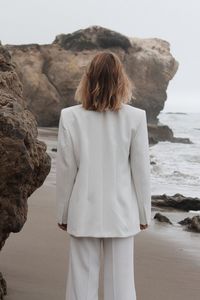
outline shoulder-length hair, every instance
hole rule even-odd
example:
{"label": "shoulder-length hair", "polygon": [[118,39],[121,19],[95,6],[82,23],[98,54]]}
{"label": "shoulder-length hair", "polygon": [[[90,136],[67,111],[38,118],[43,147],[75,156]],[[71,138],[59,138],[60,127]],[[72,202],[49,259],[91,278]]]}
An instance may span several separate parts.
{"label": "shoulder-length hair", "polygon": [[117,55],[109,51],[110,52],[98,52],[93,58],[89,64],[86,68],[75,93],[75,99],[78,103],[82,103],[83,107],[88,110],[95,110],[100,112],[108,110],[108,109],[116,111],[121,108],[121,103],[127,103],[131,101],[132,93],[132,85],[130,80],[127,75],[123,65]]}

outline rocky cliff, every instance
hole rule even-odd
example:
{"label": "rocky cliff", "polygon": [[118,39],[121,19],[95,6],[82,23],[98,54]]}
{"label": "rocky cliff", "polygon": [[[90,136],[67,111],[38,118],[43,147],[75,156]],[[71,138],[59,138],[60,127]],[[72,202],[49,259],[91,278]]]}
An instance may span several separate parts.
{"label": "rocky cliff", "polygon": [[93,26],[83,30],[79,30],[71,34],[62,34],[57,36],[52,44],[40,45],[36,44],[20,45],[5,45],[12,56],[17,68],[17,72],[24,86],[24,94],[27,100],[28,107],[35,116],[40,126],[57,126],[61,108],[76,104],[74,101],[74,94],[78,83],[87,64],[98,51],[108,49],[116,53],[122,61],[130,78],[135,86],[135,90],[134,95],[136,99],[132,101],[132,105],[146,109],[149,124],[157,124],[157,116],[164,107],[167,96],[166,92],[169,82],[175,74],[178,68],[178,63],[170,53],[170,46],[168,42],[157,38],[149,39],[129,38],[119,33],[97,26]]}
{"label": "rocky cliff", "polygon": [[[0,45],[0,251],[11,232],[19,232],[26,221],[28,208],[27,201],[28,197],[38,188],[42,185],[50,170],[51,160],[49,156],[46,152],[46,144],[37,139],[37,124],[34,116],[28,109],[23,93],[22,85],[15,70],[10,54],[5,48]],[[0,300],[6,292],[6,285],[0,273]]]}

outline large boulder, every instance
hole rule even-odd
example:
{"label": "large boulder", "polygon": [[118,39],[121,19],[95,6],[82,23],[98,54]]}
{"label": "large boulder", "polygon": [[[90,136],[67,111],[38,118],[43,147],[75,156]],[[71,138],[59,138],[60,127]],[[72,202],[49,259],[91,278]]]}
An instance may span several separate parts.
{"label": "large boulder", "polygon": [[12,56],[15,63],[18,74],[24,86],[24,94],[27,100],[28,107],[35,116],[40,126],[57,126],[61,108],[77,104],[74,100],[74,93],[85,68],[88,63],[99,50],[111,50],[119,56],[124,65],[131,80],[134,84],[134,98],[130,104],[145,109],[147,113],[148,123],[157,124],[158,121],[157,116],[164,107],[167,96],[166,92],[169,82],[175,74],[178,68],[178,63],[170,53],[170,46],[168,42],[157,38],[149,39],[129,38],[117,32],[98,26],[94,26],[85,29],[76,31],[71,34],[62,34],[57,36],[52,44],[40,45],[36,44],[22,45],[5,45]]}
{"label": "large boulder", "polygon": [[[22,86],[11,60],[10,54],[5,48],[0,45],[0,141],[1,139],[0,148],[0,251],[11,232],[19,232],[22,228],[27,218],[27,199],[34,191],[42,185],[50,170],[51,162],[51,158],[46,152],[46,144],[37,139],[37,123],[32,113],[27,109],[27,105],[23,93]],[[5,292],[5,282],[1,277],[0,284],[0,293]]]}

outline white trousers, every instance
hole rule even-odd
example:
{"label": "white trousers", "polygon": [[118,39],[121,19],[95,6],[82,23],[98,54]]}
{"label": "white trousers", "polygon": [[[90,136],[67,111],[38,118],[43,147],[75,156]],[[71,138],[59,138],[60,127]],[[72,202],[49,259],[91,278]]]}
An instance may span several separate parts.
{"label": "white trousers", "polygon": [[76,237],[70,234],[69,247],[69,262],[67,278],[66,293],[66,300],[98,300],[98,296],[100,263],[101,243],[103,243],[103,258],[104,263],[103,268],[104,272],[103,276],[104,296],[104,300],[136,300],[136,294],[134,278],[134,237],[101,238],[89,237]]}

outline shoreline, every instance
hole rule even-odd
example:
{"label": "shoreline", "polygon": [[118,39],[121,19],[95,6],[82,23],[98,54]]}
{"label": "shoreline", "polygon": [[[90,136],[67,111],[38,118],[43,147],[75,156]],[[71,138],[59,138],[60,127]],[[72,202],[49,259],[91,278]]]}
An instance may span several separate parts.
{"label": "shoreline", "polygon": [[[4,298],[7,300],[56,300],[64,300],[68,261],[68,247],[69,235],[58,228],[56,223],[55,200],[55,186],[51,186],[45,184],[34,192],[28,200],[28,218],[21,232],[15,234],[11,234],[1,252],[1,270],[8,286],[8,295]],[[147,230],[142,232],[135,236],[135,266],[134,264],[137,300],[141,300],[145,299],[152,300],[189,300],[187,299],[199,300],[200,290],[199,282],[200,272],[200,250],[199,235],[191,232],[185,232],[180,226],[173,226],[173,228],[166,224],[161,224],[152,219],[151,226]],[[187,213],[182,213],[166,212],[165,214],[173,221]],[[100,277],[99,299],[102,300],[103,294],[102,275],[103,270],[101,266]]]}

